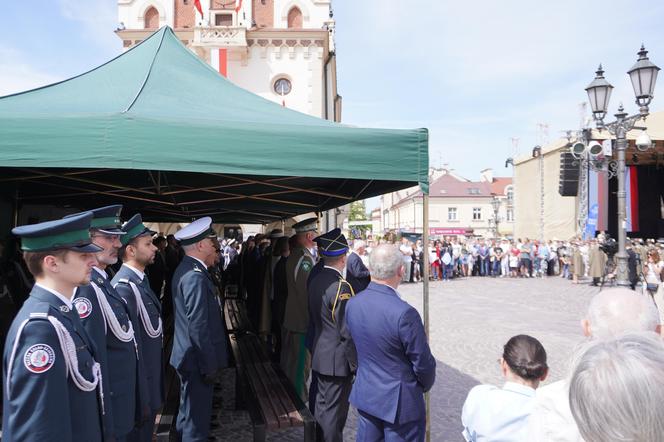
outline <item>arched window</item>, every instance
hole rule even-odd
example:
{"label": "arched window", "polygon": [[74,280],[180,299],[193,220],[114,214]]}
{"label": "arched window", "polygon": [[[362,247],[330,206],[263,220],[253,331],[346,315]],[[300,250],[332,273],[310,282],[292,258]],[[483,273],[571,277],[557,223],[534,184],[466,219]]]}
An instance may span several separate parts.
{"label": "arched window", "polygon": [[302,13],[299,8],[293,6],[288,13],[287,20],[288,28],[301,29],[303,26],[303,22]]}
{"label": "arched window", "polygon": [[159,28],[159,13],[155,7],[149,7],[145,13],[144,18],[144,29],[155,29]]}

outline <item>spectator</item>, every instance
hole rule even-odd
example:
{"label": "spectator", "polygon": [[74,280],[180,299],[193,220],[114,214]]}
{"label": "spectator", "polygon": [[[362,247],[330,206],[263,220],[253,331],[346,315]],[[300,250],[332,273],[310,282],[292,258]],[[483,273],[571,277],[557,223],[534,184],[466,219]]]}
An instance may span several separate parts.
{"label": "spectator", "polygon": [[423,441],[425,433],[425,413],[424,392],[430,390],[435,380],[436,362],[429,348],[421,318],[414,308],[402,300],[397,288],[403,277],[403,256],[397,247],[382,244],[371,253],[370,260],[371,282],[366,290],[349,300],[346,309],[346,322],[357,350],[358,366],[357,376],[351,391],[350,402],[358,409],[359,419],[357,441],[396,440]]}
{"label": "spectator", "polygon": [[402,242],[399,249],[403,256],[404,273],[403,278],[403,282],[410,282],[411,274],[411,270],[412,256],[413,252],[410,243],[407,238],[402,238]]}
{"label": "spectator", "polygon": [[365,265],[361,257],[366,254],[366,245],[364,241],[358,239],[353,242],[353,252],[348,256],[347,263],[347,279],[353,288],[354,292],[358,293],[367,287],[370,281],[370,275],[369,270]]}
{"label": "spectator", "polygon": [[159,297],[161,297],[162,289],[166,276],[167,267],[166,262],[165,252],[167,241],[165,237],[161,236],[154,237],[153,243],[157,248],[154,260],[154,262],[146,267],[146,274],[148,278],[149,284],[154,293]]}
{"label": "spectator", "polygon": [[463,407],[462,422],[464,427],[463,436],[468,442],[501,441],[526,441],[527,421],[533,406],[535,397],[535,390],[546,377],[548,372],[546,351],[537,339],[526,335],[513,336],[505,345],[503,354],[500,360],[501,371],[506,382],[502,389],[489,385],[480,385],[473,388],[469,393]]}
{"label": "spectator", "polygon": [[[653,303],[648,298],[637,295],[631,290],[624,288],[612,288],[599,293],[591,301],[586,318],[582,320],[583,334],[592,339],[609,339],[627,332],[660,332],[658,313]],[[568,380],[561,380],[542,387],[537,390],[535,405],[528,424],[528,441],[537,442],[581,442],[582,440],[571,413],[569,403],[569,385]]]}
{"label": "spectator", "polygon": [[664,344],[660,338],[652,333],[627,334],[617,339],[591,342],[582,352],[576,362],[572,371],[569,401],[572,414],[582,436],[586,442],[629,441],[664,441],[664,421],[661,417],[661,407],[664,402]]}
{"label": "spectator", "polygon": [[607,260],[607,256],[601,249],[596,239],[591,239],[591,246],[589,252],[589,276],[592,277],[592,285],[597,286],[604,275]]}

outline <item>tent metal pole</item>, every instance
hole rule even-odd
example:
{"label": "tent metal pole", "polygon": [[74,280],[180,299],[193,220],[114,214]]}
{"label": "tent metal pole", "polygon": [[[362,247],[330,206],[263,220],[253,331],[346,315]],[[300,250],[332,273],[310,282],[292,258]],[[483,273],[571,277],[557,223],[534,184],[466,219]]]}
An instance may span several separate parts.
{"label": "tent metal pole", "polygon": [[[428,338],[430,337],[429,316],[429,274],[430,270],[429,257],[429,197],[428,193],[423,193],[423,228],[422,237],[423,257],[422,262],[423,270],[422,274],[423,280],[423,317],[425,332]],[[430,442],[430,392],[425,393],[425,413],[426,417],[425,438],[427,442]]]}
{"label": "tent metal pole", "polygon": [[[103,172],[110,169],[93,169],[91,170],[82,170],[71,172],[65,173],[60,175],[44,172],[35,172],[31,169],[31,173],[36,173],[35,175],[21,176],[0,179],[0,182],[5,182],[22,181],[41,178],[47,177],[68,176],[81,175],[85,174]],[[25,169],[17,169],[20,170],[27,170]]]}

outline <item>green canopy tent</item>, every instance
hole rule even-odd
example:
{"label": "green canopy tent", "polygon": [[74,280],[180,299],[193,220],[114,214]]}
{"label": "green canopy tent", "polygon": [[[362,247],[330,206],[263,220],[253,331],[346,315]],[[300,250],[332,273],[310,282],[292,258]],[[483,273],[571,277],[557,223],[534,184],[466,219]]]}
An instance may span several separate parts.
{"label": "green canopy tent", "polygon": [[[17,214],[23,204],[67,206],[81,210],[121,202],[127,215],[140,211],[147,221],[186,221],[209,214],[218,223],[267,223],[309,212],[320,212],[358,200],[417,185],[424,191],[423,240],[428,238],[428,133],[426,129],[406,130],[368,129],[342,125],[292,111],[233,85],[183,46],[167,26],[127,52],[82,75],[41,88],[0,98],[0,216],[11,216],[7,201]],[[424,253],[424,322],[428,332],[428,254]]]}
{"label": "green canopy tent", "polygon": [[164,27],[133,49],[90,71],[56,84],[0,98],[0,194],[19,204],[57,203],[83,209],[119,201],[125,203],[125,213],[140,211],[148,221],[185,221],[200,215],[210,215],[217,222],[265,223],[312,211],[319,212],[361,199],[419,184],[428,190],[428,134],[426,129],[408,130],[369,129],[346,126],[293,111],[255,95],[232,84],[183,46],[169,27]]}

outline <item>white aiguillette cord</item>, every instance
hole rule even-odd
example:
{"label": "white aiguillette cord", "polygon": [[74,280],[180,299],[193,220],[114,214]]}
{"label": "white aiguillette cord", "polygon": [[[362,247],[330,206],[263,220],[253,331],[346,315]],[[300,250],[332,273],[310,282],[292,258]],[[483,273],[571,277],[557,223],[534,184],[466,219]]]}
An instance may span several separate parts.
{"label": "white aiguillette cord", "polygon": [[88,381],[80,372],[78,366],[78,360],[76,352],[76,346],[69,332],[63,324],[56,318],[45,313],[32,313],[30,317],[22,322],[18,329],[8,366],[7,373],[7,397],[10,397],[11,385],[10,378],[21,334],[25,326],[31,319],[40,318],[47,319],[53,326],[56,332],[64,357],[67,374],[70,376],[76,387],[85,392],[90,392],[99,387],[98,391],[103,415],[105,414],[104,397],[100,364],[93,359],[92,370],[93,381]]}
{"label": "white aiguillette cord", "polygon": [[125,332],[122,328],[106,297],[106,295],[93,281],[91,284],[97,296],[98,301],[101,308],[102,315],[104,319],[105,333],[107,329],[107,324],[114,336],[119,340],[123,342],[128,342],[133,341],[134,343],[135,351],[138,357],[138,351],[133,328],[131,321],[128,321],[128,330]]}
{"label": "white aiguillette cord", "polygon": [[149,337],[154,339],[160,337],[162,334],[162,321],[160,316],[158,322],[158,326],[155,330],[152,325],[146,308],[142,300],[142,297],[138,288],[133,282],[126,279],[120,279],[115,285],[114,287],[117,287],[118,283],[121,282],[129,284],[135,296],[137,305],[138,313],[144,328],[146,332]]}

